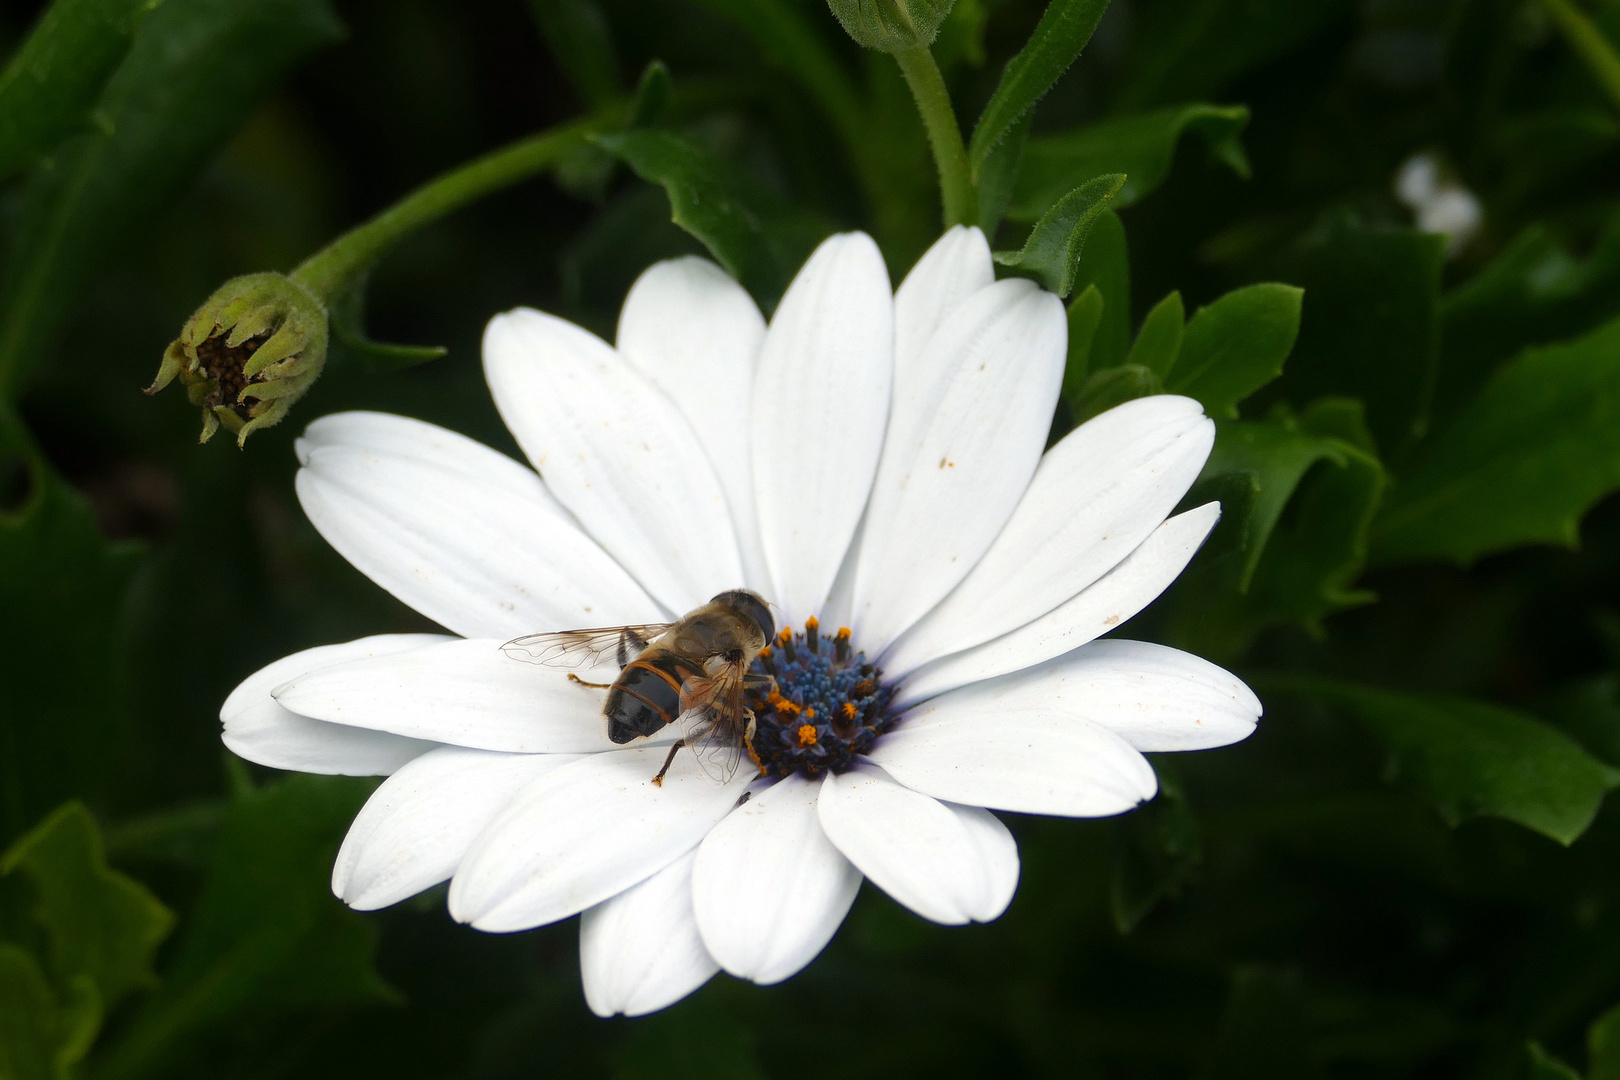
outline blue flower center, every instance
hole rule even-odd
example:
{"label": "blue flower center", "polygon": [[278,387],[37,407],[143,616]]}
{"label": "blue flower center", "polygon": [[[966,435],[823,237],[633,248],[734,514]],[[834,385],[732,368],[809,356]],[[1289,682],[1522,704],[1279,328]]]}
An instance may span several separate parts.
{"label": "blue flower center", "polygon": [[864,653],[852,651],[849,628],[842,628],[829,639],[821,636],[816,618],[809,619],[802,633],[785,628],[754,662],[751,673],[774,678],[775,685],[750,694],[748,703],[757,718],[750,748],[762,770],[778,777],[801,771],[813,776],[829,770],[837,772],[850,768],[878,736],[892,729],[898,718],[888,709],[895,692],[883,682],[881,670],[867,661]]}

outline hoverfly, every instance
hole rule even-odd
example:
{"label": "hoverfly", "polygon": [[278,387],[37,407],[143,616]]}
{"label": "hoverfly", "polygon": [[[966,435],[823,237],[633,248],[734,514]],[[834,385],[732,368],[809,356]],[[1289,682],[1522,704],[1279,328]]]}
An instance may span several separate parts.
{"label": "hoverfly", "polygon": [[766,602],[752,591],[728,590],[674,622],[532,634],[509,641],[501,649],[512,658],[552,667],[588,667],[613,656],[622,670],[611,684],[587,683],[571,672],[568,677],[584,686],[609,689],[603,707],[610,739],[617,744],[658,733],[671,723],[681,723],[682,736],[672,747],[653,783],[660,786],[679,748],[688,747],[704,773],[722,783],[733,777],[745,747],[750,748],[756,718],[746,703],[746,690],[764,688],[773,682],[769,676],[749,674],[749,666],[774,636],[774,621]]}

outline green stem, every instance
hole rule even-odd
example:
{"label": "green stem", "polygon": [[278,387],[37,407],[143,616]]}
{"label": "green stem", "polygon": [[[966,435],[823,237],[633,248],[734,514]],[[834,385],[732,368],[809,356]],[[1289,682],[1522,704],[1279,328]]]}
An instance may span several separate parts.
{"label": "green stem", "polygon": [[616,108],[612,117],[600,116],[559,126],[492,152],[431,181],[365,223],[343,234],[297,267],[289,276],[326,304],[355,283],[392,245],[416,230],[486,195],[549,169],[570,152],[585,146],[588,135],[606,129],[621,118],[622,108]]}
{"label": "green stem", "polygon": [[968,160],[960,131],[943,78],[930,50],[925,46],[894,54],[919,109],[938,170],[946,227],[962,224],[975,224],[977,216],[977,195],[969,173]]}
{"label": "green stem", "polygon": [[1620,59],[1613,45],[1604,35],[1595,22],[1570,0],[1541,0],[1544,6],[1555,23],[1615,105],[1620,109]]}

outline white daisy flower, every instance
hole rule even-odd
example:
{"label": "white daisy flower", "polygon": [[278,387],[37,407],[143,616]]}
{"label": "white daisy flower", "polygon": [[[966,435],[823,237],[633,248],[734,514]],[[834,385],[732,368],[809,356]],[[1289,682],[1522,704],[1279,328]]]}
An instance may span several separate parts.
{"label": "white daisy flower", "polygon": [[[499,411],[534,468],[426,422],[362,411],[320,418],[298,442],[297,495],[313,524],[356,568],[450,633],[379,636],[295,653],[250,676],[223,705],[226,745],[256,763],[311,772],[388,775],[353,823],[334,866],[333,891],[355,909],[379,909],[448,879],[451,915],[484,931],[518,931],[581,914],[581,964],[587,1001],[599,1015],[650,1013],[687,995],[720,970],[767,985],[808,965],[838,929],[864,877],[923,917],[946,925],[995,919],[1008,907],[1020,872],[1015,840],[990,810],[1082,817],[1118,814],[1155,795],[1156,777],[1142,752],[1195,750],[1235,742],[1253,731],[1262,706],[1240,680],[1200,658],[1158,645],[1100,637],[1140,611],[1180,573],[1219,517],[1214,503],[1168,518],[1205,463],[1215,432],[1196,401],[1171,395],[1134,400],[1087,422],[1043,454],[1065,362],[1066,320],[1059,300],[1027,280],[994,280],[988,244],[976,228],[947,232],[892,294],[876,244],[859,232],[827,239],[799,273],[768,326],[749,296],[711,262],[689,257],[652,266],[630,291],[612,347],[574,324],[525,308],[495,317],[484,336],[485,372]],[[766,657],[778,679],[772,700],[754,699],[758,761],[720,784],[678,752],[662,786],[651,783],[677,733],[621,746],[608,740],[600,691],[502,653],[503,642],[538,631],[669,621],[738,586],[765,596],[786,633]]]}

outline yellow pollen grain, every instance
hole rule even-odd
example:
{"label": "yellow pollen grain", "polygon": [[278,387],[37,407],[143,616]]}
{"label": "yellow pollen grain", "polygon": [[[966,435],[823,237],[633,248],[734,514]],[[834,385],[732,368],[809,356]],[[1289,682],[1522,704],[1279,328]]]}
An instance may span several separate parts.
{"label": "yellow pollen grain", "polygon": [[806,748],[816,744],[818,740],[817,730],[813,725],[805,724],[800,727],[797,732],[797,743],[802,748]]}
{"label": "yellow pollen grain", "polygon": [[819,621],[815,616],[811,616],[806,620],[805,625],[807,630],[813,630],[819,628]]}
{"label": "yellow pollen grain", "polygon": [[841,707],[841,712],[844,719],[848,721],[853,721],[856,717],[857,711],[853,703],[845,702]]}

